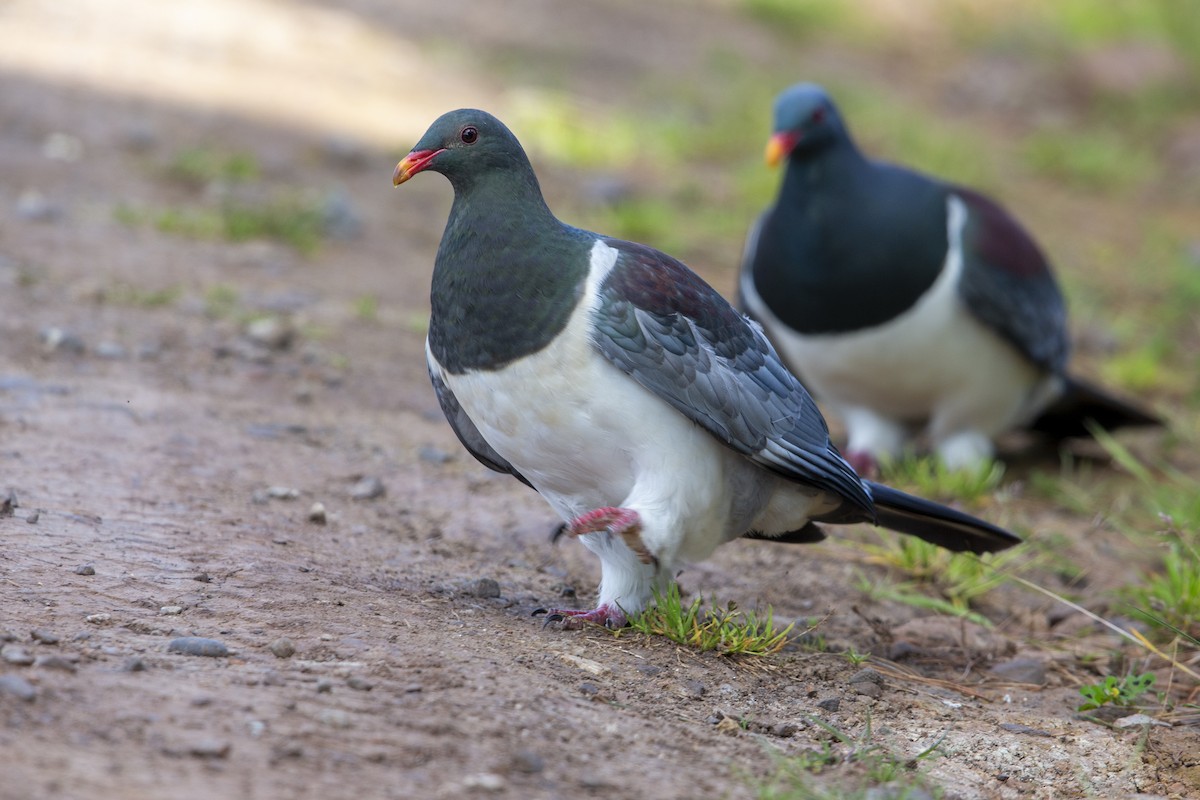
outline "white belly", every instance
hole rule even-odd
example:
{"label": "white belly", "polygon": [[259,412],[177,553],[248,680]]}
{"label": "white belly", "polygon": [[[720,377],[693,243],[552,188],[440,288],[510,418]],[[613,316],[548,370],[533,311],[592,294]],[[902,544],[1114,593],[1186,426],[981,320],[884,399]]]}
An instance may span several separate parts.
{"label": "white belly", "polygon": [[958,248],[963,211],[952,200],[950,214],[951,251],[941,275],[913,308],[880,326],[848,333],[810,336],[798,334],[772,314],[755,289],[748,273],[742,274],[742,292],[750,312],[760,320],[779,352],[823,405],[844,418],[853,442],[857,427],[890,426],[924,429],[935,442],[968,430],[990,438],[1027,419],[1049,394],[1046,376],[1014,348],[974,318],[961,301],[956,288],[963,268]]}

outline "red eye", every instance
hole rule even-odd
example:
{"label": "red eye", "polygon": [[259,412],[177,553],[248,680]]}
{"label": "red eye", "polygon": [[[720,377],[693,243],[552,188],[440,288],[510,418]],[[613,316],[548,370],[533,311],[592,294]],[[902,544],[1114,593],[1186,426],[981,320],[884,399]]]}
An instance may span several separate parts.
{"label": "red eye", "polygon": [[826,115],[825,107],[817,107],[812,113],[810,119],[813,124],[819,124],[823,122]]}
{"label": "red eye", "polygon": [[461,141],[466,144],[472,144],[478,139],[478,130],[473,126],[467,126],[461,131],[460,136]]}

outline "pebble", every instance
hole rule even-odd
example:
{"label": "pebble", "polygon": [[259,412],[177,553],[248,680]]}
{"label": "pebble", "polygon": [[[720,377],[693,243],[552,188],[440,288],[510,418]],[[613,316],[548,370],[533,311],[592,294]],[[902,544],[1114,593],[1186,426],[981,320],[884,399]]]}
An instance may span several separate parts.
{"label": "pebble", "polygon": [[374,684],[365,678],[355,675],[347,679],[346,683],[349,688],[360,691],[370,691],[374,688]]}
{"label": "pebble", "polygon": [[176,605],[171,605],[167,606],[162,606],[160,609],[160,615],[180,615],[184,611],[183,607]]}
{"label": "pebble", "polygon": [[327,708],[317,714],[317,721],[332,728],[345,729],[352,727],[352,720],[350,715],[341,709]]}
{"label": "pebble", "polygon": [[501,590],[497,581],[488,577],[483,577],[471,582],[467,587],[468,593],[476,597],[483,598],[498,598],[501,594]]}
{"label": "pebble", "polygon": [[642,674],[648,676],[655,676],[662,672],[662,667],[653,664],[639,663],[636,667],[637,671]]}
{"label": "pebble", "polygon": [[503,791],[506,787],[506,782],[502,776],[492,773],[481,773],[464,778],[462,784],[462,789],[467,790],[481,790],[493,792],[498,792]]}
{"label": "pebble", "polygon": [[34,658],[24,647],[9,644],[0,649],[0,657],[6,662],[18,666],[27,666],[34,663]]}
{"label": "pebble", "polygon": [[25,521],[29,524],[37,524],[40,518],[40,511],[34,510],[25,517]]}
{"label": "pebble", "polygon": [[76,567],[74,571],[75,574],[85,576],[92,576],[96,574],[95,567],[91,564],[84,564]]}
{"label": "pebble", "polygon": [[244,330],[246,336],[252,341],[273,350],[287,350],[292,344],[295,337],[295,329],[283,318],[276,316],[269,316],[256,319],[247,324]]}
{"label": "pebble", "polygon": [[437,464],[443,464],[448,463],[454,460],[454,455],[440,448],[426,445],[419,448],[418,453],[419,459],[428,463]]}
{"label": "pebble", "polygon": [[31,638],[35,641],[45,644],[55,644],[59,643],[60,639],[58,635],[43,629],[34,629],[31,633]]}
{"label": "pebble", "polygon": [[14,489],[9,488],[3,495],[0,495],[0,517],[9,516],[13,514],[15,508],[19,508],[19,503]]}
{"label": "pebble", "polygon": [[193,656],[212,657],[223,657],[229,655],[228,648],[221,642],[215,639],[200,637],[179,637],[171,641],[168,645],[167,652]]}
{"label": "pebble", "polygon": [[112,619],[111,614],[102,612],[100,613],[92,614],[85,617],[85,621],[92,624],[103,624],[108,622]]}
{"label": "pebble", "polygon": [[28,681],[22,677],[14,674],[0,675],[0,693],[5,693],[10,694],[26,702],[34,702],[37,692],[34,686]]}
{"label": "pebble", "polygon": [[77,335],[62,328],[52,326],[43,329],[40,334],[44,350],[48,353],[61,351],[76,354],[82,354],[86,349],[83,340]]}
{"label": "pebble", "polygon": [[59,161],[67,163],[73,163],[78,161],[82,158],[84,149],[82,140],[75,135],[59,132],[52,132],[46,136],[42,144],[42,155],[49,160]]}
{"label": "pebble", "polygon": [[147,670],[147,665],[144,659],[138,656],[134,656],[127,659],[124,663],[123,670],[129,672],[141,672]]}
{"label": "pebble", "polygon": [[24,191],[19,195],[16,206],[16,213],[19,219],[37,222],[51,222],[57,220],[62,214],[62,207],[45,197],[42,193],[34,189],[29,189]]}
{"label": "pebble", "polygon": [[19,637],[11,631],[3,629],[0,629],[0,643],[15,642]]}
{"label": "pebble", "polygon": [[706,689],[702,682],[693,679],[685,681],[682,685],[682,690],[685,697],[698,700],[704,696]]}
{"label": "pebble", "polygon": [[298,498],[300,494],[298,489],[276,485],[267,488],[266,495],[268,498],[285,500],[292,500]]}
{"label": "pebble", "polygon": [[324,504],[318,501],[313,503],[308,512],[308,520],[316,524],[323,525],[327,523],[327,513]]}
{"label": "pebble", "polygon": [[349,196],[344,191],[336,190],[328,194],[321,210],[323,231],[328,236],[335,239],[346,240],[354,239],[361,234],[363,227],[362,217]]}
{"label": "pebble", "polygon": [[514,771],[530,774],[543,772],[545,765],[544,759],[537,752],[527,749],[523,749],[514,754],[511,760]]}
{"label": "pebble", "polygon": [[39,655],[34,662],[34,666],[42,668],[59,670],[72,673],[76,672],[77,668],[76,664],[69,659],[61,655],[53,654]]}
{"label": "pebble", "polygon": [[331,693],[333,688],[333,682],[326,678],[320,678],[316,684],[316,689],[317,693]]}
{"label": "pebble", "polygon": [[358,481],[351,490],[351,497],[356,500],[367,500],[376,499],[386,494],[386,489],[383,483],[379,478],[371,476],[366,476]]}
{"label": "pebble", "polygon": [[296,653],[296,648],[293,642],[284,636],[275,640],[269,645],[269,649],[277,658],[284,659],[289,658]]}
{"label": "pebble", "polygon": [[1040,659],[1025,657],[1019,657],[993,665],[989,670],[991,674],[1009,681],[1040,686],[1045,685],[1047,678],[1046,666]]}
{"label": "pebble", "polygon": [[818,708],[831,713],[839,711],[840,705],[840,698],[832,697],[820,701],[816,704]]}
{"label": "pebble", "polygon": [[102,341],[95,346],[94,352],[97,357],[110,360],[123,360],[127,358],[128,352],[126,348],[118,343],[110,341]]}

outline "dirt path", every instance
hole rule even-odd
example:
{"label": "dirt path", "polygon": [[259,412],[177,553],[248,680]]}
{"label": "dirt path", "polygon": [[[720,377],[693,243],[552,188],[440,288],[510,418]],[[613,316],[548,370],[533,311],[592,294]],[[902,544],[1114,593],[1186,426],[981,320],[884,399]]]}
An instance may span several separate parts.
{"label": "dirt path", "polygon": [[[673,6],[567,7],[575,34],[555,39],[543,3],[523,2],[499,20],[421,4],[347,2],[330,6],[223,0],[195,18],[156,3],[86,4],[69,20],[39,3],[13,2],[0,9],[0,175],[0,492],[11,487],[20,506],[0,521],[0,764],[0,798],[747,797],[774,769],[774,754],[820,749],[831,737],[814,719],[908,758],[941,741],[942,756],[922,767],[951,798],[1200,795],[1199,737],[1189,729],[1121,732],[1076,720],[1068,650],[1037,643],[1057,609],[1026,597],[990,632],[866,598],[853,584],[871,565],[839,546],[733,545],[683,577],[686,590],[775,607],[781,618],[823,617],[829,654],[795,648],[765,665],[745,665],[634,637],[543,628],[530,612],[575,593],[590,598],[598,569],[581,547],[549,544],[552,515],[531,491],[482,469],[460,450],[428,387],[421,354],[429,270],[450,192],[434,179],[392,193],[387,181],[396,157],[435,114],[453,105],[486,104],[499,88],[471,72],[473,48],[530,53],[531,63],[578,64],[565,82],[599,101],[618,98],[644,77],[679,81],[719,43],[787,62],[765,31],[709,8],[688,15],[686,36],[672,36]],[[350,227],[309,256],[278,242],[195,240],[127,222],[136,211],[205,203],[205,192],[171,170],[181,150],[253,153],[265,191],[311,196]],[[877,661],[882,683],[865,688],[842,649],[895,656],[902,641],[913,656],[896,665]],[[1027,655],[1038,661],[1042,686],[1012,682],[986,670]],[[217,639],[229,652],[217,658],[168,652],[183,635]],[[1061,529],[1088,531],[1049,507],[1038,512]],[[355,498],[364,478],[381,481],[383,496]],[[729,278],[727,267],[705,264],[715,282]]]}

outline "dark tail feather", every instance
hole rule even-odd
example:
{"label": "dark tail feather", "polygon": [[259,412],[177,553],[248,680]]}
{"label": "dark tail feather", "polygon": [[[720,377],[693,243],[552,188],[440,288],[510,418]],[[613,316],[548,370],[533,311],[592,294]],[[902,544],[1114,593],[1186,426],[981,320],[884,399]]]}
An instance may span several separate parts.
{"label": "dark tail feather", "polygon": [[1163,426],[1162,419],[1150,412],[1112,395],[1099,387],[1072,377],[1067,377],[1064,393],[1028,427],[1033,430],[1055,439],[1091,436],[1087,424],[1091,420],[1102,429],[1111,431],[1126,427]]}
{"label": "dark tail feather", "polygon": [[953,551],[966,551],[981,553],[1003,550],[1021,542],[1020,538],[1003,529],[964,513],[875,482],[866,481],[875,503],[879,525],[898,532],[909,534]]}

